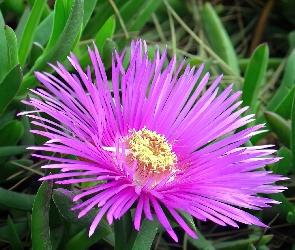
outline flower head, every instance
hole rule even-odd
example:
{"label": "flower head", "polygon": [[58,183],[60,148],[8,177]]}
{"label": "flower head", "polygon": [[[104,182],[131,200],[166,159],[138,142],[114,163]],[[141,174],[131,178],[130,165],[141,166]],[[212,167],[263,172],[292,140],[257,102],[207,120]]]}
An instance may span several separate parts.
{"label": "flower head", "polygon": [[34,119],[33,123],[44,129],[31,131],[50,139],[42,146],[31,147],[32,149],[76,156],[76,160],[43,155],[37,155],[46,159],[58,161],[58,164],[50,164],[42,167],[50,169],[61,169],[60,173],[41,178],[41,180],[53,179],[59,184],[78,184],[96,181],[95,185],[80,191],[73,200],[84,198],[82,203],[72,209],[80,209],[79,218],[95,207],[100,208],[90,228],[89,235],[92,235],[99,222],[105,214],[109,223],[121,217],[131,206],[135,207],[134,226],[139,231],[142,217],[152,220],[153,213],[176,242],[177,238],[163,209],[164,206],[184,230],[193,237],[197,237],[194,232],[179,215],[179,211],[185,211],[200,220],[210,220],[222,225],[238,226],[236,222],[266,226],[254,216],[240,209],[245,208],[257,210],[276,202],[270,199],[256,196],[260,193],[265,194],[281,192],[284,187],[272,185],[276,181],[285,179],[266,170],[254,171],[278,160],[267,156],[275,152],[267,146],[244,147],[243,144],[256,134],[263,132],[264,125],[257,125],[235,133],[236,129],[253,121],[253,115],[240,116],[248,107],[238,109],[242,102],[237,100],[242,92],[231,93],[232,84],[218,95],[218,85],[222,77],[221,75],[208,87],[209,72],[200,80],[197,88],[193,91],[203,69],[203,65],[198,69],[186,67],[183,74],[179,74],[184,65],[184,61],[176,69],[176,57],[172,58],[167,67],[163,66],[166,59],[166,49],[161,56],[158,50],[153,61],[148,59],[145,41],[131,42],[131,60],[126,71],[123,66],[124,51],[121,55],[114,51],[110,81],[109,82],[99,53],[94,44],[94,50],[88,49],[93,68],[88,67],[84,72],[73,54],[68,58],[78,74],[71,74],[59,63],[55,66],[51,65],[59,76],[58,78],[48,73],[36,72],[36,76],[47,89],[30,90],[38,97],[23,102],[36,108],[36,112],[43,112],[55,119],[51,121],[28,111],[26,115]]}

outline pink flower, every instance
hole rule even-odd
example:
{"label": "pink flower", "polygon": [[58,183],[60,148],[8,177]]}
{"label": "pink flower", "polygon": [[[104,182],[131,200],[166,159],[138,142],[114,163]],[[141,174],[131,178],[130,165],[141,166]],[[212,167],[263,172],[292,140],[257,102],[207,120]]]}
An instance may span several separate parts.
{"label": "pink flower", "polygon": [[253,114],[239,118],[247,108],[238,108],[242,103],[238,99],[242,92],[231,93],[232,84],[218,95],[218,85],[222,77],[221,75],[208,87],[209,72],[205,75],[190,98],[190,95],[203,69],[203,65],[198,69],[186,67],[184,73],[179,75],[185,61],[176,69],[176,57],[172,58],[167,67],[162,66],[167,59],[165,50],[161,56],[158,50],[153,61],[148,59],[146,42],[131,42],[131,60],[126,71],[123,66],[124,51],[121,55],[115,51],[113,56],[111,81],[108,80],[101,58],[95,46],[93,51],[89,49],[93,72],[89,66],[84,73],[73,53],[68,59],[79,74],[71,74],[60,64],[52,67],[59,76],[58,78],[48,73],[36,72],[36,76],[47,89],[30,90],[38,97],[23,102],[36,108],[37,112],[44,112],[55,120],[49,120],[36,115],[32,112],[26,112],[27,116],[34,119],[33,123],[44,129],[31,131],[50,139],[42,146],[35,146],[30,149],[77,156],[77,160],[43,155],[34,155],[39,157],[60,162],[43,166],[48,169],[61,169],[60,173],[41,178],[42,181],[52,179],[59,184],[79,184],[85,182],[96,182],[97,184],[85,189],[75,196],[74,201],[84,198],[83,202],[74,208],[80,210],[79,217],[83,216],[95,206],[100,208],[90,228],[89,237],[93,234],[104,214],[110,224],[135,205],[134,224],[135,229],[139,230],[143,215],[151,221],[153,213],[174,240],[178,240],[162,208],[165,207],[184,230],[191,236],[196,238],[195,233],[180,216],[178,211],[185,211],[200,220],[211,220],[220,225],[238,226],[236,222],[261,226],[266,226],[252,215],[239,208],[245,208],[257,210],[277,202],[268,198],[258,197],[256,193],[265,194],[281,192],[284,188],[272,184],[285,178],[260,169],[267,165],[279,160],[268,156],[276,151],[269,149],[270,145],[247,147],[243,146],[252,136],[263,132],[264,125],[257,125],[234,134],[235,130],[252,121]]}

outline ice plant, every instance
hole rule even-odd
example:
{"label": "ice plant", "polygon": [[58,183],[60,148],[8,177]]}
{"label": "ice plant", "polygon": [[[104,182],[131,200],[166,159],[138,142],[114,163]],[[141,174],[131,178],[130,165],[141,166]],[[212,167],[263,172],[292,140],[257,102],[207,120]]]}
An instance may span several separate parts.
{"label": "ice plant", "polygon": [[[105,69],[97,48],[89,49],[92,66],[83,71],[73,53],[68,59],[78,74],[71,74],[58,62],[57,66],[51,65],[59,76],[38,72],[34,74],[45,87],[30,91],[39,98],[34,97],[23,103],[35,107],[36,112],[45,113],[55,119],[50,120],[30,112],[25,113],[42,129],[31,132],[50,138],[43,146],[35,146],[30,149],[59,153],[62,157],[39,154],[34,156],[60,162],[43,166],[48,169],[61,169],[60,173],[54,174],[41,178],[42,181],[52,179],[59,184],[80,184],[86,182],[95,182],[95,185],[79,190],[73,201],[83,198],[83,203],[73,208],[80,211],[79,218],[94,208],[99,208],[90,228],[89,235],[93,234],[104,214],[110,224],[133,207],[135,212],[133,217],[135,229],[140,230],[141,221],[144,216],[151,221],[154,215],[176,242],[178,240],[163,209],[165,207],[184,230],[191,236],[196,238],[195,233],[180,215],[178,211],[184,211],[196,218],[204,221],[208,219],[220,225],[238,226],[237,222],[265,226],[259,219],[241,209],[244,208],[258,210],[277,202],[257,195],[281,192],[285,188],[272,184],[285,178],[260,168],[279,160],[269,156],[275,150],[269,149],[270,145],[246,147],[242,145],[253,136],[263,132],[264,125],[255,125],[234,134],[235,130],[253,121],[253,115],[241,116],[248,107],[240,108],[241,103],[238,99],[242,92],[232,93],[232,84],[218,95],[218,85],[222,77],[220,76],[208,87],[209,72],[205,74],[191,96],[192,91],[203,69],[202,65],[197,69],[186,66],[182,75],[180,71],[184,68],[184,61],[177,68],[175,56],[164,68],[167,50],[161,54],[158,50],[153,61],[148,59],[146,42],[132,41],[129,67],[125,70],[122,62],[125,54],[113,53],[111,79],[108,80]],[[74,155],[77,159],[69,159],[63,155]]]}

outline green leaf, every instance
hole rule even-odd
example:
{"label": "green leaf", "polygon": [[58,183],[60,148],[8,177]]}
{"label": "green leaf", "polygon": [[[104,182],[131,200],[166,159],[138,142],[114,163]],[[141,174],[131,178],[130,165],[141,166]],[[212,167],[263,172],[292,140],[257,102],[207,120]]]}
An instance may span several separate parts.
{"label": "green leaf", "polygon": [[[38,146],[39,145],[43,145],[49,139],[41,135],[37,134],[33,134],[35,140]],[[49,131],[45,128],[41,126],[36,125],[32,123],[30,125],[31,129],[33,129],[41,131],[47,132]],[[37,111],[37,109],[35,107],[31,106],[27,106],[27,110],[30,111]],[[35,115],[41,117],[40,113],[38,112],[36,112]],[[27,119],[31,122],[35,119],[29,118]],[[39,122],[43,124],[43,121],[40,120]],[[27,100],[29,100],[29,97],[27,97]],[[43,152],[46,153],[47,155],[47,152]]]}
{"label": "green leaf", "polygon": [[159,226],[159,222],[156,220],[151,221],[145,218],[142,223],[139,231],[133,230],[132,236],[131,237],[128,243],[124,249],[141,250],[149,250],[152,244],[156,234]]}
{"label": "green leaf", "polygon": [[16,95],[18,93],[22,80],[22,72],[20,68],[20,67],[19,63],[18,65],[14,66],[4,78],[0,84],[0,115],[2,114],[8,105]]}
{"label": "green leaf", "polygon": [[30,8],[28,7],[26,7],[23,12],[21,17],[15,30],[16,37],[18,42],[18,45],[19,47],[19,43],[25,28],[27,22],[30,14]]}
{"label": "green leaf", "polygon": [[46,47],[45,52],[48,52],[54,45],[58,40],[60,35],[62,34],[66,24],[69,18],[70,18],[72,5],[73,4],[73,0],[66,1],[62,0],[57,0],[55,3],[54,9],[53,26],[49,41]]}
{"label": "green leaf", "polygon": [[295,223],[295,210],[291,211],[289,211],[287,215],[287,222],[292,223],[292,224]]}
{"label": "green leaf", "polygon": [[249,113],[255,113],[255,107],[258,99],[259,91],[260,87],[263,85],[266,71],[268,62],[269,52],[268,46],[266,44],[262,44],[256,48],[252,55],[251,59],[246,71],[244,79],[242,98],[243,102],[243,106],[249,106]]}
{"label": "green leaf", "polygon": [[[0,147],[7,146],[13,146],[17,144],[21,137],[23,133],[23,126],[21,122],[14,120],[6,124],[0,128]],[[0,158],[0,163],[4,162],[5,160],[5,156],[4,158]]]}
{"label": "green leaf", "polygon": [[281,142],[288,148],[290,148],[291,129],[291,125],[284,119],[280,116],[272,112],[267,111],[264,113],[267,122],[271,129],[278,137]]}
{"label": "green leaf", "polygon": [[22,146],[8,146],[0,147],[0,157],[2,157],[15,156],[19,154],[30,153],[29,149],[28,151],[27,148],[28,147],[32,145],[24,145]]}
{"label": "green leaf", "polygon": [[17,144],[23,133],[23,126],[21,122],[16,120],[13,120],[0,128],[0,147],[7,146],[13,146]]}
{"label": "green leaf", "polygon": [[21,145],[34,145],[35,143],[34,134],[32,133],[30,133],[31,126],[30,125],[29,119],[28,117],[23,115],[22,117],[21,115],[21,121],[23,125],[24,129],[24,132],[21,139]]}
{"label": "green leaf", "polygon": [[[51,10],[47,3],[46,2],[41,16],[41,20],[43,20],[50,14]],[[31,7],[32,6],[34,5],[36,0],[27,0],[27,1]],[[67,1],[69,0],[65,0]]]}
{"label": "green leaf", "polygon": [[81,231],[69,240],[66,245],[66,249],[77,250],[85,249],[89,247],[100,240],[105,237],[111,233],[108,229],[96,231],[95,232],[89,239],[88,233],[88,229],[84,229]]}
{"label": "green leaf", "polygon": [[[24,94],[27,88],[31,88],[35,87],[38,83],[37,79],[31,77],[34,71],[47,71],[49,72],[53,70],[47,63],[56,63],[56,61],[62,61],[69,53],[71,49],[75,44],[75,42],[78,42],[77,37],[80,33],[83,16],[83,0],[74,0],[70,13],[65,25],[63,26],[63,30],[57,38],[54,37],[49,39],[56,41],[52,44],[47,46],[43,54],[36,62],[26,76],[20,90],[20,94]],[[56,34],[57,31],[53,29],[52,33]]]}
{"label": "green leaf", "polygon": [[33,206],[31,224],[32,245],[33,249],[47,250],[52,249],[51,244],[50,238],[49,217],[50,202],[51,198],[52,190],[52,181],[44,181],[41,185],[36,195]]}
{"label": "green leaf", "polygon": [[28,58],[28,64],[29,66],[34,65],[35,61],[38,60],[39,57],[43,54],[44,50],[44,48],[38,43],[34,42],[32,45],[31,51]]}
{"label": "green leaf", "polygon": [[14,250],[19,250],[24,249],[24,246],[23,246],[19,237],[14,226],[14,224],[9,215],[7,218],[8,235],[10,240],[11,249]]}
{"label": "green leaf", "polygon": [[291,153],[287,148],[283,147],[282,146],[278,152],[278,157],[281,157],[282,159],[274,164],[271,165],[271,169],[275,174],[286,175],[289,171],[291,164],[291,160],[292,158]]}
{"label": "green leaf", "polygon": [[[19,222],[21,223],[16,223],[14,224],[14,228],[18,236],[22,236],[29,232],[29,224],[26,222]],[[0,240],[8,241],[10,237],[8,231],[8,226],[2,226],[4,227],[0,227]]]}
{"label": "green leaf", "polygon": [[[71,210],[72,207],[76,206],[82,202],[79,200],[73,203],[73,199],[75,195],[74,192],[66,190],[66,189],[59,188],[54,190],[53,191],[53,200],[62,216],[68,221],[71,223],[79,225],[84,228],[89,228],[95,217],[97,213],[94,209],[90,210],[86,215],[81,218],[78,218],[79,211],[77,210]],[[112,231],[110,227],[105,220],[102,220],[99,224],[96,230],[97,231],[103,231],[107,230],[110,232]]]}
{"label": "green leaf", "polygon": [[291,112],[291,143],[292,162],[293,170],[293,174],[295,174],[295,170],[294,172],[295,166],[295,94],[294,94],[292,107]]}
{"label": "green leaf", "polygon": [[3,113],[0,117],[0,127],[1,127],[7,123],[13,120],[14,120],[16,112],[17,111],[13,109],[11,110],[10,110],[6,112]]}
{"label": "green leaf", "polygon": [[239,74],[240,72],[238,64],[237,56],[229,36],[226,31],[221,21],[216,12],[210,3],[206,2],[203,7],[201,14],[201,19],[204,30],[211,46],[215,53],[229,65],[235,72]]}
{"label": "green leaf", "polygon": [[93,0],[89,1],[84,1],[84,8],[83,25],[83,29],[84,29],[92,15],[96,5],[97,1],[98,0]]}
{"label": "green leaf", "polygon": [[21,67],[24,67],[28,55],[32,44],[36,29],[40,20],[44,7],[46,3],[46,0],[36,0],[30,14],[24,29],[24,31],[20,40],[19,49],[19,59]]}
{"label": "green leaf", "polygon": [[49,39],[52,31],[53,26],[53,22],[54,12],[51,12],[38,26],[36,30],[35,35],[33,41],[43,46],[45,46]]}
{"label": "green leaf", "polygon": [[295,91],[295,84],[288,93],[276,107],[274,110],[274,112],[286,119],[290,119],[291,115],[292,106],[293,98]]}
{"label": "green leaf", "polygon": [[32,209],[35,196],[33,195],[28,194],[24,194],[7,190],[2,188],[0,188],[0,206],[2,207],[6,207],[19,210],[28,211],[30,212]]}
{"label": "green leaf", "polygon": [[4,26],[5,28],[5,22],[1,12],[0,10],[0,49],[1,53],[0,60],[0,81],[2,81],[2,80],[9,70],[8,55],[7,41],[6,40],[5,31]]}
{"label": "green leaf", "polygon": [[268,194],[268,197],[277,201],[281,202],[280,204],[276,204],[276,206],[281,214],[284,215],[289,223],[295,223],[295,206],[287,199],[283,193],[277,193],[275,194]]}
{"label": "green leaf", "polygon": [[294,48],[292,52],[291,52],[287,61],[282,81],[274,96],[268,104],[266,108],[266,110],[271,111],[273,111],[276,107],[281,101],[281,100],[285,98],[290,90],[293,86],[295,82],[295,50]]}
{"label": "green leaf", "polygon": [[200,231],[196,229],[198,239],[195,239],[190,236],[188,236],[188,241],[194,246],[198,249],[210,250],[214,250],[215,249],[212,244],[212,242],[208,240],[202,235]]}
{"label": "green leaf", "polygon": [[133,229],[133,225],[130,211],[128,211],[118,220],[114,220],[114,224],[115,240],[115,250],[117,250],[124,249],[132,233]]}
{"label": "green leaf", "polygon": [[16,65],[19,63],[18,55],[18,51],[17,42],[16,36],[13,30],[8,26],[6,24],[4,28],[5,32],[8,50],[8,61],[9,69],[11,69]]}

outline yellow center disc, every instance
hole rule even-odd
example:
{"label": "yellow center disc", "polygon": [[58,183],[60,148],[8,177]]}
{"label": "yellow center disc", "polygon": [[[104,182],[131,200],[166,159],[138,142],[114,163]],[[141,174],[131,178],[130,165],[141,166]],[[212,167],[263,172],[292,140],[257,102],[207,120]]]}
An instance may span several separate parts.
{"label": "yellow center disc", "polygon": [[129,147],[131,160],[137,160],[137,165],[142,168],[143,172],[161,173],[171,169],[177,160],[175,153],[171,152],[172,148],[172,145],[168,143],[165,137],[149,130],[144,128],[138,131],[134,131],[128,140]]}

